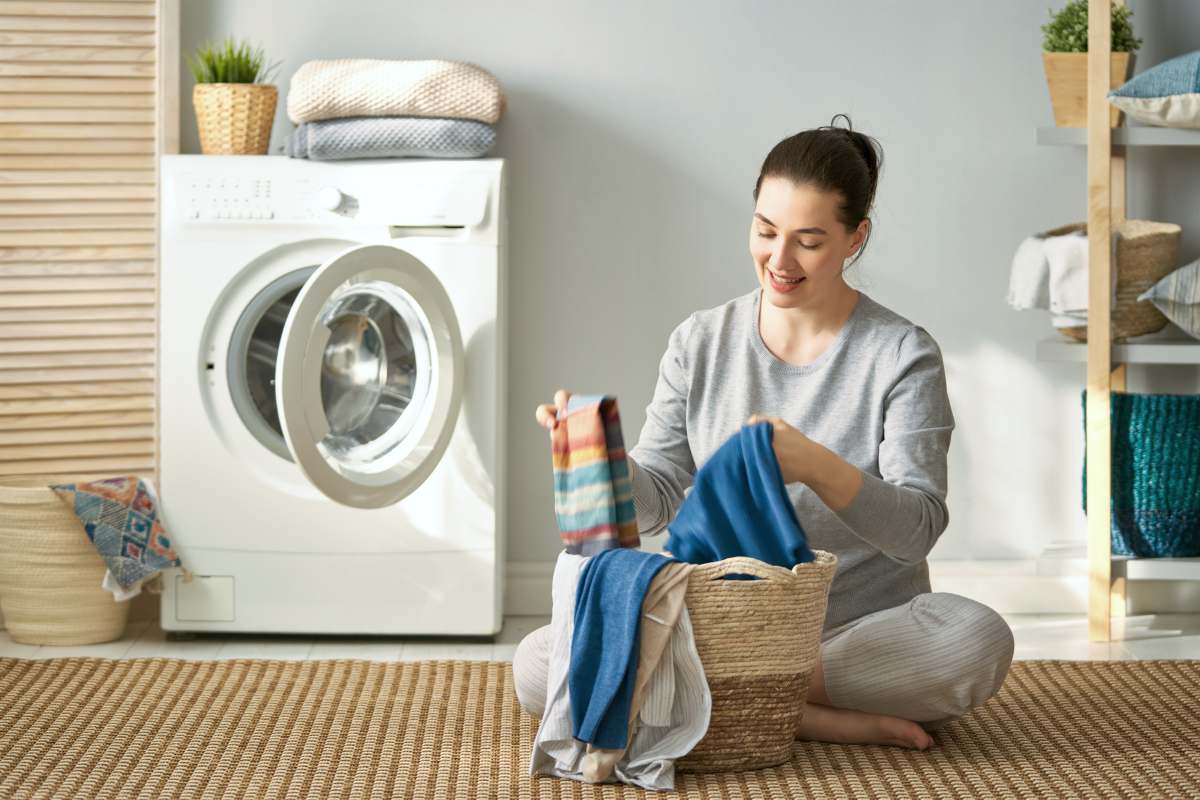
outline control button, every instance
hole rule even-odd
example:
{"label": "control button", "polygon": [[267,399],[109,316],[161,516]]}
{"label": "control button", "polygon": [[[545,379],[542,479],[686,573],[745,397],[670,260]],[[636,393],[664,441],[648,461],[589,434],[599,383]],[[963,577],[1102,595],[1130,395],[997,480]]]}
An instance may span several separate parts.
{"label": "control button", "polygon": [[199,209],[192,208],[187,213],[187,217],[193,219],[198,219],[200,215]]}
{"label": "control button", "polygon": [[334,187],[327,186],[319,189],[315,195],[314,199],[317,206],[323,209],[336,212],[342,205],[345,199],[345,195],[339,190]]}

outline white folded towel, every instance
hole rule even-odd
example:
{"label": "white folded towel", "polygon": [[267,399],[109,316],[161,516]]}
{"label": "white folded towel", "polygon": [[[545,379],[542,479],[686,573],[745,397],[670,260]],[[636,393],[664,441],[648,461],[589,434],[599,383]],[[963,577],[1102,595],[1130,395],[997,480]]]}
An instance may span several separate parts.
{"label": "white folded towel", "polygon": [[[1015,309],[1045,309],[1051,311],[1053,327],[1071,327],[1087,325],[1089,256],[1087,235],[1080,230],[1064,235],[1049,235],[1045,232],[1028,237],[1018,246],[1011,268],[1008,302]],[[1112,271],[1111,303],[1115,305],[1116,269]]]}
{"label": "white folded towel", "polygon": [[1056,315],[1071,315],[1086,314],[1088,307],[1088,238],[1080,233],[1046,238],[1041,245],[1048,265],[1048,282],[1049,310]]}
{"label": "white folded towel", "polygon": [[1040,234],[1025,238],[1018,247],[1012,262],[1008,295],[1008,304],[1016,310],[1045,309],[1049,307],[1048,283],[1049,266],[1043,248],[1044,237]]}

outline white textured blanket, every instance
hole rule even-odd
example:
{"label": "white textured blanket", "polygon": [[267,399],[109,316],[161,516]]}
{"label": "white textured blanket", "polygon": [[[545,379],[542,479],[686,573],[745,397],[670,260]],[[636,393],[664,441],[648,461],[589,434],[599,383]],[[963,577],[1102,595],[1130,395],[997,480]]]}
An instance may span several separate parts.
{"label": "white textured blanket", "polygon": [[302,65],[292,77],[287,98],[288,117],[296,124],[345,117],[383,116],[411,116],[470,119],[490,124],[497,122],[504,111],[505,100],[497,79],[484,69],[468,63],[434,60],[393,60],[341,59],[309,61]]}

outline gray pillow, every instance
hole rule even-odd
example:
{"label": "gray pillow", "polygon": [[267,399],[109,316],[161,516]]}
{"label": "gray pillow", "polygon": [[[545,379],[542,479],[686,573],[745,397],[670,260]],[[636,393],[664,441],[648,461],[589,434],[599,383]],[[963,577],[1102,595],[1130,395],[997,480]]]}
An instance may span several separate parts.
{"label": "gray pillow", "polygon": [[1200,338],[1200,259],[1199,259],[1168,274],[1137,298],[1139,301],[1148,300],[1169,319],[1193,337]]}

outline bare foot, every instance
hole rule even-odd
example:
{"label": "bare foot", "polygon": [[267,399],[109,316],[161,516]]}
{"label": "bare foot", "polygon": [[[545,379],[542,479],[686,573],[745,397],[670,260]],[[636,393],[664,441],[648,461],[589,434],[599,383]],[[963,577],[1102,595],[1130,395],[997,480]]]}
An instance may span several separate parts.
{"label": "bare foot", "polygon": [[850,744],[879,744],[924,750],[932,745],[933,739],[918,723],[896,717],[873,714],[811,703],[806,704],[797,739]]}

